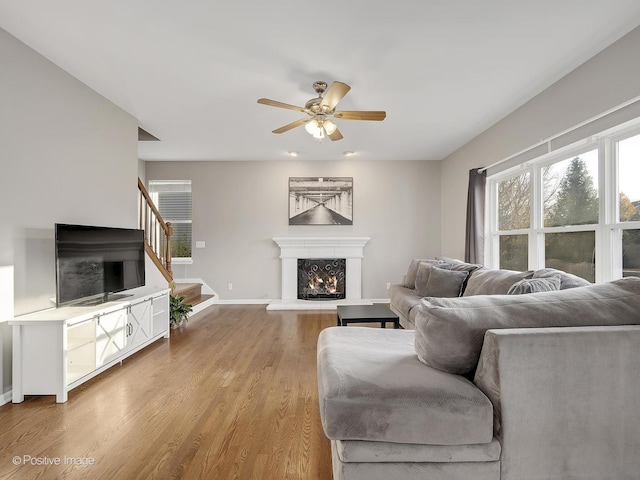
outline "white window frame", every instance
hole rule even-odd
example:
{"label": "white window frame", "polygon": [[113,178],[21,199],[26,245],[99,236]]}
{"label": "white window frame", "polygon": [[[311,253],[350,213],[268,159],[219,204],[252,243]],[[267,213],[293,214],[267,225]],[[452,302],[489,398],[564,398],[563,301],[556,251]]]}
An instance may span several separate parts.
{"label": "white window frame", "polygon": [[[640,229],[640,222],[619,222],[618,163],[616,148],[617,142],[640,134],[640,118],[638,118],[542,156],[505,170],[487,178],[485,229],[485,264],[492,268],[499,268],[500,256],[499,248],[501,235],[528,234],[528,268],[533,270],[545,267],[545,233],[557,233],[591,231],[595,231],[595,282],[600,283],[622,277],[622,231]],[[594,150],[598,149],[598,172],[599,220],[597,224],[554,227],[544,227],[543,222],[542,188],[542,170],[545,166]],[[498,230],[498,184],[502,181],[529,171],[531,185],[530,190],[532,197],[530,203],[530,227],[525,229],[502,231]]]}
{"label": "white window frame", "polygon": [[[153,190],[151,186],[152,183],[160,184],[175,185],[179,192],[180,185],[184,185],[185,189],[188,184],[188,190],[192,195],[192,201],[193,203],[192,184],[192,180],[149,180],[147,187],[152,200],[156,206],[159,205],[159,192]],[[193,237],[193,214],[190,221],[171,221],[172,224],[183,223],[189,223],[192,227],[192,241],[191,250],[192,256],[188,257],[171,257],[171,263],[175,265],[182,264],[188,265],[193,264],[193,250],[194,246]]]}
{"label": "white window frame", "polygon": [[611,255],[613,260],[611,266],[611,274],[613,279],[622,278],[623,269],[622,260],[622,235],[624,230],[640,230],[640,221],[630,222],[624,222],[620,221],[619,213],[619,187],[618,183],[619,161],[616,146],[617,142],[624,140],[628,138],[640,135],[640,127],[634,127],[623,129],[615,134],[610,136],[608,144],[610,167],[612,173],[612,177],[609,182],[609,187],[613,192],[609,209],[609,227],[608,238],[611,243]]}

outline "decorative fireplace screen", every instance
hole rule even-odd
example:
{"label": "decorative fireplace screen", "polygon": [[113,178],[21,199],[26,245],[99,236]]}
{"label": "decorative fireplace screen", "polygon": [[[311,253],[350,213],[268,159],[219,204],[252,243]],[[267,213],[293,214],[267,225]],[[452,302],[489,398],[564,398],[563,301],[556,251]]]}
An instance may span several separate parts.
{"label": "decorative fireplace screen", "polygon": [[345,285],[346,259],[298,259],[298,299],[311,300],[336,300],[345,298]]}

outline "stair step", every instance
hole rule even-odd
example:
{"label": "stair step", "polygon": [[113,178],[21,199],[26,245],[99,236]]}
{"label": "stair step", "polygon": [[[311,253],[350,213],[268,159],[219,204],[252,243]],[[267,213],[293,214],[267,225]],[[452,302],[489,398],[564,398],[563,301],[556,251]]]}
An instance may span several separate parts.
{"label": "stair step", "polygon": [[173,295],[177,297],[184,296],[185,298],[184,302],[192,305],[196,302],[203,301],[199,299],[202,297],[201,292],[202,284],[198,283],[177,283],[174,289]]}
{"label": "stair step", "polygon": [[200,296],[195,299],[191,302],[188,302],[193,306],[197,305],[209,299],[214,297],[214,295],[206,294],[201,294]]}

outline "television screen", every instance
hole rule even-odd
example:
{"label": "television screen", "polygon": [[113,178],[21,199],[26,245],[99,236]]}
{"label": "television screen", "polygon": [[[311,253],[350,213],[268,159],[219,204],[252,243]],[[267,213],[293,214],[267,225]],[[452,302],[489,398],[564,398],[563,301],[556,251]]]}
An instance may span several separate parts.
{"label": "television screen", "polygon": [[55,229],[56,271],[56,298],[57,306],[101,297],[106,301],[108,294],[143,286],[145,282],[144,230],[75,225],[56,224]]}

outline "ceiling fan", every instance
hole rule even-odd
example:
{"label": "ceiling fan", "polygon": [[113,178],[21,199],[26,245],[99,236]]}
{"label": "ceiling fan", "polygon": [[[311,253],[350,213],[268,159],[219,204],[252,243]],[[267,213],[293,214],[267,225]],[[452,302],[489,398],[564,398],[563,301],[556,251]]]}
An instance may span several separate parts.
{"label": "ceiling fan", "polygon": [[312,84],[318,96],[310,100],[302,107],[292,105],[264,98],[259,98],[258,103],[271,106],[303,112],[308,114],[310,118],[303,118],[272,131],[273,133],[280,134],[305,124],[305,130],[316,138],[321,139],[327,136],[333,141],[341,140],[343,136],[332,119],[359,120],[381,121],[385,119],[387,113],[383,111],[335,111],[336,106],[349,91],[351,87],[343,82],[334,81],[327,91],[327,83],[323,81],[317,81]]}

